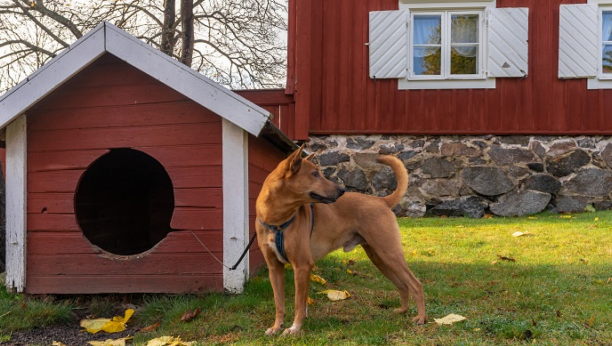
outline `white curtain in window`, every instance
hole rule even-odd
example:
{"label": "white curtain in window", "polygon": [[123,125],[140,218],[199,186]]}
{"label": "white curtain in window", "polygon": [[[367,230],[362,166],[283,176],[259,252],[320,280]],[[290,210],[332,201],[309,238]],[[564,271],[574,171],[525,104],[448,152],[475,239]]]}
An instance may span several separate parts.
{"label": "white curtain in window", "polygon": [[477,55],[478,51],[476,46],[456,46],[455,43],[471,43],[478,44],[478,16],[474,15],[453,15],[451,21],[451,36],[452,40],[451,44],[451,48],[454,53],[464,57],[474,57]]}

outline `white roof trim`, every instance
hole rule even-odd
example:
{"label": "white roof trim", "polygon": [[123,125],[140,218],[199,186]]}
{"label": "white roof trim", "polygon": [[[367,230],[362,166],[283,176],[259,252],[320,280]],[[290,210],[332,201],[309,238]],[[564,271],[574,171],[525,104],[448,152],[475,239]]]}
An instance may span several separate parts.
{"label": "white roof trim", "polygon": [[107,22],[103,22],[16,86],[0,97],[0,128],[4,127],[14,119],[90,64],[107,52],[117,57],[236,125],[257,137],[270,117],[269,112],[161,52],[142,42],[128,33]]}

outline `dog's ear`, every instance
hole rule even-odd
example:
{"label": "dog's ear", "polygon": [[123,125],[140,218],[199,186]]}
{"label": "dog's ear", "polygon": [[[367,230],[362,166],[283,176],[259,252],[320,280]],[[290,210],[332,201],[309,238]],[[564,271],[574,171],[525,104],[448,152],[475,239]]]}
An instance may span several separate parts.
{"label": "dog's ear", "polygon": [[290,174],[294,174],[298,172],[301,166],[302,162],[302,154],[304,146],[305,145],[301,145],[295,152],[290,155],[287,161],[287,164],[286,171],[290,173]]}
{"label": "dog's ear", "polygon": [[312,153],[308,155],[305,159],[305,160],[309,161],[313,161],[312,160],[314,156],[314,153]]}

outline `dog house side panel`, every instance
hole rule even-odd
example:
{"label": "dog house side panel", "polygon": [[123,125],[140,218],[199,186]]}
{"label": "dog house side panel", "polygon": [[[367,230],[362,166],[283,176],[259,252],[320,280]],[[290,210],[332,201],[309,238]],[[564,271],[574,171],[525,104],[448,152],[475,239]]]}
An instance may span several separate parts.
{"label": "dog house side panel", "polygon": [[[28,111],[28,229],[27,280],[26,293],[185,292],[223,289],[222,267],[214,257],[222,259],[223,241],[221,118],[143,73],[111,56],[104,56],[60,87]],[[129,257],[109,254],[91,243],[84,235],[75,212],[75,195],[85,172],[102,156],[113,151],[126,148],[144,153],[159,162],[171,180],[174,197],[174,207],[169,222],[171,231],[149,251]]]}
{"label": "dog house side panel", "polygon": [[[279,162],[286,158],[286,154],[266,140],[262,138],[257,138],[249,135],[249,151],[248,155],[249,167],[249,227],[250,237],[255,232],[256,212],[255,208],[256,200],[264,182],[269,173],[275,169]],[[253,274],[266,263],[256,241],[250,251],[250,272]]]}

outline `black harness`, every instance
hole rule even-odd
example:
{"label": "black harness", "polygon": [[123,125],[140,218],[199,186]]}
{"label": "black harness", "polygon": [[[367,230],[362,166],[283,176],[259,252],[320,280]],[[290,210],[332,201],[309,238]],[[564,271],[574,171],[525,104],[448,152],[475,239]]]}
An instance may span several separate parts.
{"label": "black harness", "polygon": [[[261,225],[267,229],[271,231],[275,232],[275,244],[278,252],[285,261],[289,262],[285,252],[284,245],[284,230],[291,225],[294,220],[296,215],[293,215],[289,220],[279,226],[275,225],[271,225],[264,222],[258,219]],[[314,227],[315,218],[314,211],[314,204],[310,203],[311,215],[311,226],[310,235],[312,238],[312,234]]]}

